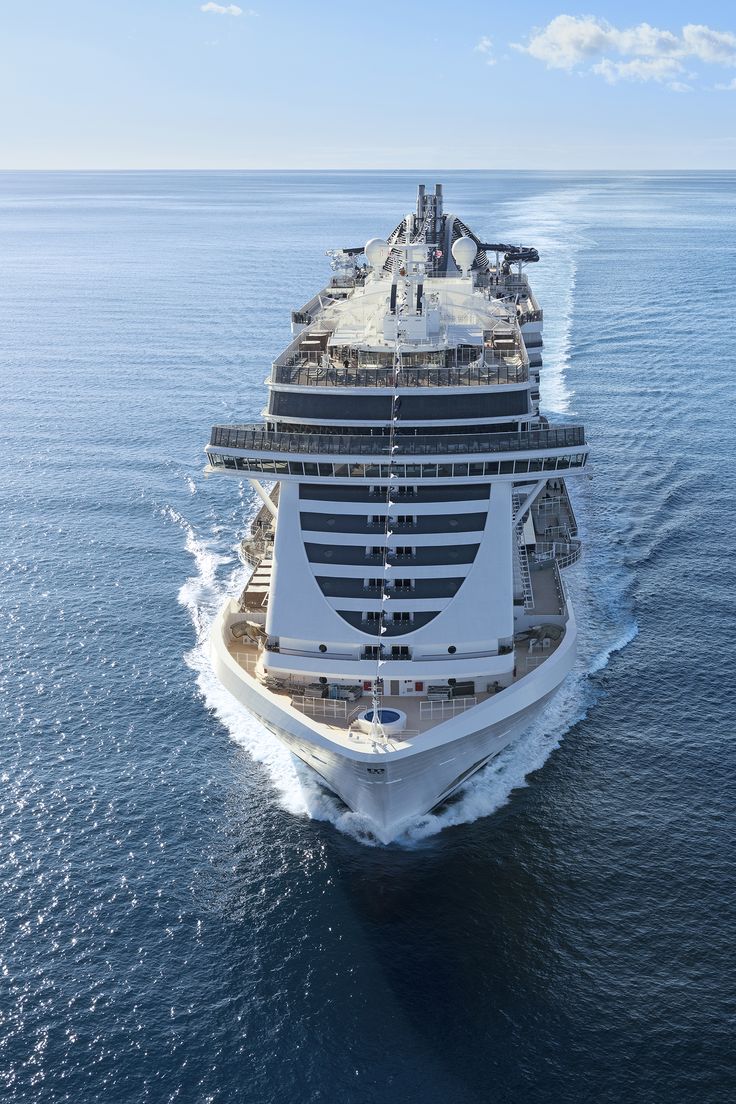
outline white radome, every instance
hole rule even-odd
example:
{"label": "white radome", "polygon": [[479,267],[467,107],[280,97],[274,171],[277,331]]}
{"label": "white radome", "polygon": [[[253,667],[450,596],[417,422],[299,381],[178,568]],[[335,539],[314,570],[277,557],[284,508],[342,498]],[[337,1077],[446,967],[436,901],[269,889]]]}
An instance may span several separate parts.
{"label": "white radome", "polygon": [[477,247],[474,241],[468,236],[462,236],[452,245],[452,256],[458,266],[464,274],[467,274],[476,258],[477,252]]}
{"label": "white radome", "polygon": [[390,252],[390,247],[386,240],[379,238],[373,238],[366,243],[364,252],[369,265],[374,269],[380,269],[385,264]]}

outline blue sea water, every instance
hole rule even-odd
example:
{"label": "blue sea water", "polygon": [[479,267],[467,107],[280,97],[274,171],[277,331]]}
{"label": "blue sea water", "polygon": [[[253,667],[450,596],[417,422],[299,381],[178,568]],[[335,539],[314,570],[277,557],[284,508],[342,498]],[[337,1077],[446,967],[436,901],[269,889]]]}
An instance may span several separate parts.
{"label": "blue sea water", "polygon": [[248,485],[202,475],[202,449],[212,422],[258,418],[269,362],[287,341],[289,311],[309,297],[327,273],[324,250],[387,232],[412,205],[418,174],[18,173],[0,175],[0,368],[3,383],[1,512],[0,1097],[4,1104],[86,1102],[514,1104],[725,1104],[736,1099],[734,623],[733,320],[736,312],[736,174],[442,173],[448,204],[482,235],[533,243],[543,258],[530,272],[546,313],[543,404],[552,419],[583,420],[594,448],[593,479],[580,481],[575,500],[587,552],[569,578],[582,630],[580,665],[540,723],[444,810],[418,821],[396,846],[374,847],[359,822],[300,773],[284,751],[220,690],[208,667],[203,641],[213,612],[243,576],[235,548],[255,507]]}

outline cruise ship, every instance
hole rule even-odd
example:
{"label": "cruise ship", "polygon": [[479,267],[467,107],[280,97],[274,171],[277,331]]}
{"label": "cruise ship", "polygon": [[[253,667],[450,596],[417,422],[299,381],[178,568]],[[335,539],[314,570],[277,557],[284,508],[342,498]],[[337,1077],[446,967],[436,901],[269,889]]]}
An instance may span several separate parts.
{"label": "cruise ship", "polygon": [[241,550],[252,571],[241,595],[228,600],[215,620],[209,641],[213,666],[222,684],[385,843],[399,837],[416,818],[440,805],[530,725],[574,666],[577,623],[560,572],[578,559],[581,549],[566,479],[584,472],[589,452],[582,425],[551,425],[538,409],[543,319],[525,271],[539,256],[532,247],[484,242],[458,217],[444,211],[442,185],[430,191],[420,184],[416,204],[387,238],[329,251],[331,269],[327,285],[292,315],[292,341],[272,366],[262,423],[213,426],[206,471],[249,480],[261,504]]}

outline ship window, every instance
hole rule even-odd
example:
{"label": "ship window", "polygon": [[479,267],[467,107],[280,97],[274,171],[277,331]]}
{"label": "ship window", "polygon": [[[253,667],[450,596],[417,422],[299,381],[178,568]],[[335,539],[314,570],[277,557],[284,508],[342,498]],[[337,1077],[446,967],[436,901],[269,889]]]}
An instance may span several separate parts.
{"label": "ship window", "polygon": [[399,515],[396,520],[398,524],[405,527],[409,527],[415,525],[415,520],[414,516],[410,515]]}
{"label": "ship window", "polygon": [[394,554],[398,557],[403,557],[408,558],[413,556],[414,551],[412,547],[406,546],[398,546],[393,550]]}
{"label": "ship window", "polygon": [[392,646],[391,653],[392,658],[410,658],[410,650],[408,646],[404,645],[402,646]]}
{"label": "ship window", "polygon": [[412,579],[395,579],[392,584],[394,589],[399,590],[410,590],[412,587]]}
{"label": "ship window", "polygon": [[364,620],[368,622],[375,623],[379,622],[381,619],[381,611],[366,611],[363,615]]}
{"label": "ship window", "polygon": [[382,581],[377,578],[370,578],[365,581],[366,588],[370,589],[374,589],[381,590]]}
{"label": "ship window", "polygon": [[412,619],[412,614],[409,612],[395,612],[392,616],[394,623],[410,623]]}

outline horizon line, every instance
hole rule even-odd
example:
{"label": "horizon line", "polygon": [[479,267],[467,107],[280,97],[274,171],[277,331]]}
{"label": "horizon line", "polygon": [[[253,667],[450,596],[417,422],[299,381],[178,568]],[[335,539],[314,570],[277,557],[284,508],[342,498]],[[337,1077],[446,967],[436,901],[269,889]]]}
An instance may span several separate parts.
{"label": "horizon line", "polygon": [[322,167],[318,168],[282,167],[172,167],[168,166],[110,167],[86,167],[4,167],[0,167],[0,174],[23,173],[78,173],[82,172],[99,173],[149,172],[194,173],[218,172],[223,173],[373,173],[378,174],[397,173],[478,173],[553,173],[562,174],[599,172],[616,174],[639,173],[658,173],[675,172],[695,175],[706,172],[736,172],[736,166],[723,166],[691,168],[686,166],[610,168],[604,167],[550,168],[539,167],[513,168],[420,168],[403,167],[393,168],[370,168],[360,167],[348,168]]}

